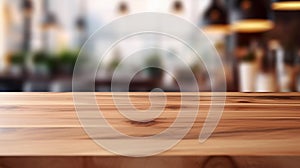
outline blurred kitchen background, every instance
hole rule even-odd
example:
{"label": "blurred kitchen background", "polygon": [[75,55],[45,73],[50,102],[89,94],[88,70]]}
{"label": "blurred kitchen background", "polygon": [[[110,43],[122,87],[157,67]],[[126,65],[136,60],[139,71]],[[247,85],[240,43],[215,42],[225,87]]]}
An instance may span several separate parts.
{"label": "blurred kitchen background", "polygon": [[[72,91],[72,73],[78,52],[83,44],[93,32],[102,26],[119,17],[140,12],[160,12],[172,14],[186,19],[205,31],[220,54],[225,70],[227,91],[258,92],[281,92],[300,91],[300,1],[294,0],[279,0],[275,1],[267,0],[0,0],[0,91]],[[165,91],[179,91],[177,83],[166,75],[164,71],[150,67],[145,73],[139,73],[131,82],[129,91],[149,91],[155,88],[161,88]],[[95,84],[96,91],[110,91],[112,73],[126,53],[126,49],[130,47],[130,42],[116,49],[104,63],[101,68],[102,72],[97,76]],[[146,56],[141,55],[139,59],[140,64],[163,65],[168,65],[172,63],[174,73],[176,77],[187,81],[185,73],[171,56],[166,59],[161,59],[160,55],[154,54]],[[201,91],[211,91],[210,82],[207,74],[201,63],[190,61],[190,67],[196,78]],[[186,51],[172,43],[169,48],[183,58],[187,55]],[[135,68],[134,65],[126,67],[129,71]],[[219,85],[225,85],[221,81]]]}

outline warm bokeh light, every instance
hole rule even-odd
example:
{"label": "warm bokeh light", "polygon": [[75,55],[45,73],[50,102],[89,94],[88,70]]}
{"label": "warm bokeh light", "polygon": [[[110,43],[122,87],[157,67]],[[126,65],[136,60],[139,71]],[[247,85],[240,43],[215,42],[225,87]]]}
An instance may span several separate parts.
{"label": "warm bokeh light", "polygon": [[230,32],[230,26],[228,25],[208,25],[210,26],[206,26],[201,29],[206,33],[211,34],[230,34],[231,30]]}
{"label": "warm bokeh light", "polygon": [[247,33],[262,32],[267,31],[273,28],[274,27],[274,23],[272,21],[260,19],[246,19],[248,20],[243,20],[233,23],[231,27],[233,31],[245,33]]}
{"label": "warm bokeh light", "polygon": [[274,2],[272,5],[272,9],[275,10],[300,10],[300,1],[286,1],[284,2]]}

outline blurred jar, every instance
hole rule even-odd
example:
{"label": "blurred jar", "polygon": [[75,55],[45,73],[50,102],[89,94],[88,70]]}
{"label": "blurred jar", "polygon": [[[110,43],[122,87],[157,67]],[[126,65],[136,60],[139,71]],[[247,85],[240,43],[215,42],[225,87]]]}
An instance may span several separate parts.
{"label": "blurred jar", "polygon": [[239,66],[238,64],[239,78],[239,91],[242,92],[254,92],[255,90],[255,82],[257,73],[256,54],[253,46],[248,48],[246,47],[239,47],[237,50],[237,55],[240,59]]}
{"label": "blurred jar", "polygon": [[239,83],[240,87],[240,91],[243,92],[254,92],[255,86],[255,82],[254,84],[256,73],[256,66],[254,62],[241,62],[239,65],[239,77],[240,81]]}

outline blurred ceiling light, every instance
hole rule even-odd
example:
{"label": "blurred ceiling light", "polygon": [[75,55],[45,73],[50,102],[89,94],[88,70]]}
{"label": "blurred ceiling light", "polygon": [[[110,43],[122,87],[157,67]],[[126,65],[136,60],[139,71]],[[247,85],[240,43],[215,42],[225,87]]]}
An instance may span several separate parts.
{"label": "blurred ceiling light", "polygon": [[231,21],[232,23],[231,28],[233,31],[245,33],[262,32],[267,31],[273,28],[274,24],[271,19],[271,12],[269,4],[269,0],[264,1],[260,0],[236,0],[233,4],[233,9],[231,13],[230,12]]}
{"label": "blurred ceiling light", "polygon": [[182,1],[177,0],[175,1],[174,2],[172,6],[172,11],[175,13],[182,13],[184,10],[184,6],[182,2]]}
{"label": "blurred ceiling light", "polygon": [[272,3],[272,9],[275,10],[300,10],[300,0],[276,0],[276,1]]}
{"label": "blurred ceiling light", "polygon": [[23,0],[21,4],[22,11],[26,14],[24,15],[30,15],[31,14],[33,9],[33,5],[31,0]]}
{"label": "blurred ceiling light", "polygon": [[127,3],[125,2],[121,2],[119,5],[119,6],[118,10],[121,15],[125,15],[129,13],[129,9]]}
{"label": "blurred ceiling light", "polygon": [[220,0],[213,0],[209,7],[208,8],[204,13],[203,24],[203,30],[208,33],[229,33],[230,31],[228,23],[228,15],[225,7]]}

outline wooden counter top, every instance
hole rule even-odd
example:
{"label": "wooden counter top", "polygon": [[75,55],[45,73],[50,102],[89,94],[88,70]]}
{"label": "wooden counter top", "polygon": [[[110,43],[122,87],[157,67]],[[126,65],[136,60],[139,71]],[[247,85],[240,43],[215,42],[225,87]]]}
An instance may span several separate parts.
{"label": "wooden counter top", "polygon": [[[226,103],[223,115],[219,124],[210,138],[204,143],[199,143],[198,136],[210,105],[210,93],[201,93],[200,100],[200,109],[199,114],[193,127],[186,137],[172,149],[159,155],[176,156],[197,156],[220,155],[240,156],[245,155],[250,156],[283,156],[300,155],[300,93],[227,93]],[[112,156],[113,154],[101,148],[92,141],[87,135],[82,128],[75,112],[73,102],[72,93],[0,93],[0,156]],[[180,93],[168,93],[168,101],[164,112],[159,118],[152,122],[148,123],[143,123],[131,122],[117,113],[112,101],[111,93],[96,93],[97,101],[101,104],[100,107],[110,123],[118,130],[129,135],[136,136],[146,136],[158,133],[168,127],[172,123],[176,117],[179,106],[180,97]],[[148,107],[148,93],[130,93],[131,100],[137,108],[144,109]],[[121,96],[127,93],[120,93]],[[184,93],[192,95],[194,93]]]}

